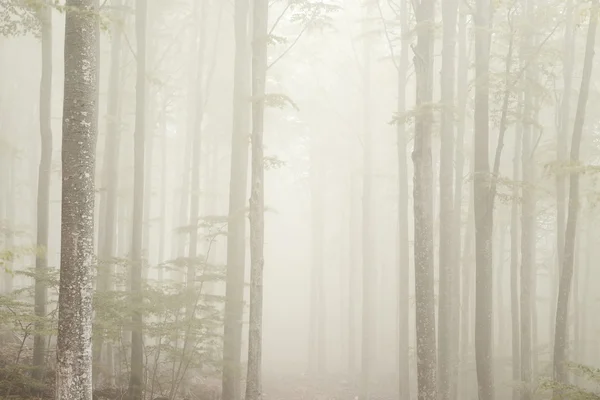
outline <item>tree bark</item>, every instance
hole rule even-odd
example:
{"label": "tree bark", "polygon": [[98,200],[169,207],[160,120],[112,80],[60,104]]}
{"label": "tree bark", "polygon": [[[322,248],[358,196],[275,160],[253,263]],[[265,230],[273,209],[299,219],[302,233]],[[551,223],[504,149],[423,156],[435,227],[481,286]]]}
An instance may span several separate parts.
{"label": "tree bark", "polygon": [[67,0],[66,7],[64,62],[64,101],[63,108],[61,252],[57,354],[57,369],[56,396],[58,400],[92,400],[92,305],[94,265],[94,253],[95,155],[98,127],[98,74],[100,29],[97,15],[99,7],[98,0]]}
{"label": "tree bark", "polygon": [[[409,192],[408,183],[407,148],[407,136],[405,124],[398,122],[397,127],[398,175],[399,195],[398,199],[399,253],[399,285],[398,289],[399,325],[399,396],[403,399],[410,399],[410,379],[409,328],[410,324],[409,311],[410,307],[409,290],[409,268],[410,270],[408,207]],[[409,31],[408,0],[401,0],[401,32],[402,38],[400,58],[398,64],[398,93],[397,114],[402,115],[406,110],[406,81],[409,59],[409,50],[410,42]]]}
{"label": "tree bark", "polygon": [[244,307],[244,288],[246,249],[246,217],[245,213],[248,167],[248,137],[250,104],[248,100],[250,96],[250,58],[248,40],[248,0],[235,0],[235,42],[232,149],[231,156],[229,195],[229,218],[227,238],[227,266],[225,312],[224,343],[223,354],[224,362],[222,382],[222,400],[239,400],[241,396],[240,382],[241,376],[242,323]]}
{"label": "tree bark", "polygon": [[511,326],[512,367],[513,389],[512,396],[514,400],[518,399],[520,395],[519,388],[517,384],[521,379],[520,336],[519,268],[519,226],[518,221],[520,198],[520,192],[518,183],[521,179],[520,166],[522,143],[522,125],[518,123],[515,129],[515,139],[513,163],[513,185],[511,205],[511,255],[510,278],[511,283],[510,287],[511,299]]}
{"label": "tree bark", "polygon": [[250,236],[251,270],[250,299],[249,333],[248,366],[246,385],[246,400],[260,400],[262,396],[261,362],[262,358],[262,325],[263,281],[264,253],[264,167],[263,144],[265,98],[267,58],[268,18],[268,0],[255,0],[253,9],[252,66],[252,134],[251,138],[252,158],[252,166],[250,208]]}
{"label": "tree bark", "polygon": [[[102,209],[99,234],[98,257],[99,261],[97,290],[102,291],[111,290],[112,269],[113,269],[112,259],[117,255],[115,251],[115,239],[117,224],[118,191],[119,183],[120,135],[119,121],[120,115],[120,98],[119,94],[121,81],[121,50],[123,30],[123,20],[118,18],[117,15],[122,16],[121,12],[122,2],[117,0],[113,4],[119,14],[114,16],[111,50],[111,62],[109,74],[109,83],[107,99],[107,120],[102,173],[102,185],[104,189],[100,197],[100,211]],[[93,380],[95,386],[100,373],[102,364],[101,355],[104,341],[102,335],[94,342],[93,356],[95,368],[93,370]],[[99,308],[96,312],[96,319],[103,310]]]}
{"label": "tree bark", "polygon": [[[559,114],[559,122],[557,132],[557,151],[556,190],[557,214],[556,227],[557,225],[557,265],[552,277],[560,277],[564,256],[566,208],[566,172],[563,170],[568,160],[568,139],[570,126],[571,110],[571,98],[574,63],[573,53],[575,44],[575,37],[573,23],[573,5],[572,0],[566,0],[566,13],[565,34],[563,52],[563,90]],[[553,280],[550,284],[551,289],[550,306],[550,326],[549,328],[551,338],[554,330],[557,295],[557,281]]]}
{"label": "tree bark", "polygon": [[[565,364],[566,358],[566,345],[569,298],[573,273],[573,263],[577,222],[579,206],[579,175],[577,171],[571,171],[570,176],[569,197],[562,270],[560,278],[557,305],[554,345],[553,371],[555,380],[561,383],[567,383],[567,373]],[[593,64],[595,40],[598,20],[598,0],[593,0],[592,5],[586,43],[586,47],[582,77],[573,131],[570,154],[570,165],[575,168],[579,162],[579,155],[590,85]],[[560,390],[556,390],[555,396],[560,394]]]}
{"label": "tree bark", "polygon": [[492,271],[493,194],[490,188],[489,141],[489,96],[490,0],[477,0],[475,20],[476,30],[475,36],[476,48],[476,75],[474,125],[474,191],[476,279],[475,341],[475,354],[479,399],[494,400],[494,385],[492,361],[492,316],[493,312],[492,301],[493,280]]}
{"label": "tree bark", "polygon": [[440,400],[450,400],[452,396],[452,388],[455,383],[452,378],[458,349],[456,337],[458,333],[455,328],[456,314],[455,310],[458,306],[452,291],[456,289],[454,281],[459,278],[456,269],[457,261],[453,247],[455,242],[453,238],[456,236],[454,213],[453,171],[454,163],[454,124],[456,60],[455,62],[458,5],[458,1],[445,0],[442,5],[443,31],[442,66],[441,77],[441,101],[442,107],[440,129],[440,168],[439,176],[440,184],[439,269],[438,324],[438,387]]}
{"label": "tree bark", "polygon": [[47,288],[45,278],[48,266],[48,240],[52,150],[51,109],[52,85],[52,7],[44,2],[39,11],[39,18],[41,26],[42,75],[40,85],[40,117],[41,157],[39,167],[37,198],[37,244],[35,294],[35,314],[38,319],[35,328],[33,355],[33,379],[43,380],[44,374],[46,338],[44,334],[45,325],[43,322],[46,316]]}
{"label": "tree bark", "polygon": [[323,211],[324,202],[321,183],[319,177],[323,172],[318,147],[319,146],[317,134],[313,134],[310,140],[310,147],[311,223],[311,262],[310,295],[309,338],[309,373],[315,377],[322,376],[326,369],[326,349],[322,332],[323,321],[321,317],[325,305],[323,295],[323,234],[324,230],[323,221],[324,216]]}
{"label": "tree bark", "polygon": [[146,34],[147,0],[136,0],[135,22],[137,43],[136,104],[134,142],[134,182],[131,257],[131,292],[133,304],[131,346],[131,374],[129,382],[128,394],[129,400],[142,400],[143,396],[143,318],[142,311],[143,301],[142,292],[143,270],[143,251],[142,247],[143,235],[144,195],[145,153],[146,103]]}
{"label": "tree bark", "polygon": [[414,209],[414,230],[416,317],[418,400],[432,400],[437,398],[436,377],[436,351],[433,244],[433,182],[432,159],[432,129],[433,115],[431,107],[433,87],[434,0],[421,0],[415,10],[417,21],[417,45],[415,50],[414,61],[417,82],[416,87],[416,107],[420,109],[415,122],[415,139],[412,157],[414,165],[414,182],[413,187]]}

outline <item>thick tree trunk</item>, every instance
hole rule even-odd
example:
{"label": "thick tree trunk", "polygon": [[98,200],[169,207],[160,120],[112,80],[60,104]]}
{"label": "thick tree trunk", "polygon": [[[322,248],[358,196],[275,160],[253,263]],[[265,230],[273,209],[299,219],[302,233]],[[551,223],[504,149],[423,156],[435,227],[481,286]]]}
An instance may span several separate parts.
{"label": "thick tree trunk", "polygon": [[437,398],[436,369],[436,349],[434,283],[433,230],[433,208],[432,131],[433,114],[430,105],[432,101],[433,84],[434,0],[421,0],[416,10],[418,42],[415,50],[414,61],[417,82],[416,87],[416,107],[420,109],[415,122],[414,150],[412,155],[414,166],[414,183],[413,187],[414,209],[414,230],[416,317],[417,357],[418,400],[432,400]]}
{"label": "thick tree trunk", "polygon": [[136,0],[136,8],[135,21],[137,44],[136,104],[134,143],[134,182],[131,257],[131,293],[133,302],[131,348],[131,372],[128,391],[129,400],[142,400],[143,394],[143,317],[142,312],[143,300],[142,296],[143,264],[142,242],[143,238],[144,192],[145,157],[146,87],[146,24],[147,4],[146,0]]}
{"label": "thick tree trunk", "polygon": [[42,75],[40,85],[40,117],[41,157],[39,167],[37,198],[37,245],[38,251],[36,259],[35,304],[35,313],[38,320],[35,329],[33,356],[33,377],[41,381],[44,376],[45,354],[46,341],[43,332],[45,327],[43,322],[46,316],[47,290],[45,281],[48,265],[48,240],[52,147],[51,112],[52,80],[52,7],[44,3],[38,12],[41,26]]}
{"label": "thick tree trunk", "polygon": [[262,351],[262,322],[264,247],[264,167],[263,144],[265,98],[267,58],[268,18],[268,0],[255,0],[253,9],[252,72],[252,134],[251,138],[252,158],[252,167],[250,209],[250,236],[251,270],[250,299],[249,333],[248,366],[246,385],[246,400],[260,400],[262,396],[262,375],[261,371]]}
{"label": "thick tree trunk", "polygon": [[456,337],[458,333],[455,328],[456,313],[455,309],[459,307],[452,292],[456,289],[455,280],[459,278],[456,269],[457,261],[454,250],[456,232],[454,214],[453,170],[454,164],[454,125],[456,60],[455,62],[458,1],[445,0],[442,5],[443,29],[443,38],[441,84],[441,102],[442,106],[440,130],[440,167],[439,174],[440,184],[439,269],[438,324],[438,387],[440,400],[450,400],[452,396],[452,388],[455,384],[452,372],[455,368],[457,348]]}
{"label": "thick tree trunk", "polygon": [[235,49],[233,123],[229,194],[229,218],[227,240],[227,266],[224,339],[223,357],[224,361],[222,384],[222,400],[239,400],[241,396],[240,382],[241,376],[242,323],[244,307],[244,288],[246,249],[246,215],[245,211],[247,187],[248,163],[248,133],[250,104],[248,100],[250,96],[250,58],[248,40],[248,0],[235,0]]}
{"label": "thick tree trunk", "polygon": [[490,0],[477,0],[475,20],[476,30],[475,36],[476,48],[476,77],[474,123],[474,190],[476,277],[475,344],[475,352],[479,399],[494,400],[494,385],[492,359],[492,316],[493,312],[492,301],[493,280],[492,273],[493,196],[490,186],[489,145],[489,80]]}
{"label": "thick tree trunk", "polygon": [[61,253],[57,354],[56,399],[61,400],[92,400],[92,307],[94,264],[94,251],[95,155],[98,126],[98,75],[100,30],[97,15],[99,7],[98,0],[68,0],[66,4],[64,63],[64,103],[63,107]]}
{"label": "thick tree trunk", "polygon": [[[572,171],[570,177],[568,212],[565,235],[565,243],[557,303],[556,320],[554,344],[554,356],[553,365],[554,379],[561,383],[567,383],[567,373],[565,364],[566,358],[566,345],[569,298],[573,273],[573,263],[578,212],[579,206],[579,175],[577,171]],[[596,31],[598,20],[598,0],[593,0],[592,5],[588,30],[582,78],[573,131],[570,154],[570,164],[574,166],[578,164],[581,140],[592,72]]]}

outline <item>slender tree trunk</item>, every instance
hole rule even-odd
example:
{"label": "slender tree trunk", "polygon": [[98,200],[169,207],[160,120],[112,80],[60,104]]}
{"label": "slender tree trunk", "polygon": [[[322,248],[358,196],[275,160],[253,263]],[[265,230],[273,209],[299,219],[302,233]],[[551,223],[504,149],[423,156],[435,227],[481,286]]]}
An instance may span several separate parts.
{"label": "slender tree trunk", "polygon": [[[5,242],[5,248],[14,250],[15,228],[17,224],[17,217],[15,213],[15,206],[17,189],[16,178],[16,149],[10,146],[8,149],[6,171],[5,170],[6,183],[5,226],[4,240]],[[5,267],[10,273],[5,274],[3,285],[3,292],[8,294],[13,292],[13,287],[14,279],[13,275],[14,269],[14,259],[10,259],[6,262]]]}
{"label": "slender tree trunk", "polygon": [[[521,399],[526,400],[531,399],[532,365],[532,336],[531,331],[532,297],[531,286],[535,260],[533,256],[534,230],[534,209],[532,164],[533,128],[530,121],[533,116],[531,90],[524,90],[524,114],[522,152],[521,156],[523,181],[521,206],[521,259],[520,282],[520,316],[521,336],[520,340],[521,350],[521,381],[523,385]],[[531,45],[531,40],[527,40],[525,45],[528,53]]]}
{"label": "slender tree trunk", "polygon": [[[459,6],[458,27],[458,58],[457,81],[457,104],[458,108],[457,137],[455,151],[455,185],[454,202],[455,208],[454,219],[454,226],[457,243],[454,247],[457,272],[452,293],[456,306],[453,318],[456,335],[454,345],[460,350],[456,352],[455,366],[461,365],[466,356],[467,352],[462,350],[468,348],[466,342],[463,337],[466,332],[460,332],[464,329],[468,329],[468,325],[461,327],[462,319],[468,319],[462,312],[468,300],[468,291],[460,291],[464,284],[465,275],[464,271],[471,270],[465,266],[470,265],[466,257],[462,256],[461,250],[465,251],[468,249],[463,249],[461,237],[464,172],[465,159],[464,154],[464,139],[466,127],[466,107],[468,92],[468,80],[469,62],[467,52],[467,27],[465,7],[463,3]],[[458,384],[459,372],[460,368],[455,367],[450,371],[456,383],[452,389],[452,398],[456,398],[457,394],[463,395],[462,384]],[[470,213],[472,201],[468,199]],[[466,301],[460,298],[467,295]]]}
{"label": "slender tree trunk", "polygon": [[[202,129],[204,114],[204,89],[203,85],[204,71],[204,61],[206,42],[206,23],[208,15],[208,1],[204,0],[199,5],[200,21],[198,47],[198,60],[195,84],[195,90],[196,118],[193,131],[191,165],[191,178],[190,211],[188,224],[190,231],[190,235],[188,253],[186,287],[188,291],[188,303],[186,307],[186,317],[188,325],[192,326],[196,304],[195,283],[200,260],[198,256],[198,245],[200,224],[199,223],[200,212],[201,168]],[[186,357],[191,357],[190,350],[193,345],[189,329],[187,328],[184,347],[184,353]]]}
{"label": "slender tree trunk", "polygon": [[94,250],[95,156],[98,126],[98,75],[100,30],[97,15],[99,7],[98,0],[67,0],[65,31],[64,67],[64,94],[62,138],[62,205],[61,228],[61,255],[58,323],[56,399],[61,400],[92,400],[92,307],[94,264]]}
{"label": "slender tree trunk", "polygon": [[511,336],[512,358],[513,400],[519,398],[520,393],[518,383],[521,379],[520,334],[519,269],[519,226],[518,221],[520,198],[520,192],[518,183],[521,179],[520,166],[522,143],[522,125],[518,123],[515,129],[515,139],[513,163],[513,184],[511,207],[511,255],[510,278],[511,283],[510,287],[511,299]]}
{"label": "slender tree trunk", "polygon": [[129,400],[142,400],[143,396],[143,326],[142,303],[143,260],[142,245],[143,238],[144,192],[145,156],[146,149],[145,145],[146,99],[146,28],[147,6],[146,0],[136,0],[136,8],[135,21],[137,44],[136,104],[134,143],[134,180],[131,261],[131,291],[134,307],[132,315],[131,372],[128,391]]}
{"label": "slender tree trunk", "polygon": [[253,9],[252,72],[252,134],[251,138],[252,156],[252,167],[250,209],[250,236],[251,270],[249,332],[248,367],[246,386],[246,400],[260,400],[262,396],[262,375],[261,371],[262,349],[263,274],[264,260],[264,162],[263,149],[264,117],[267,59],[268,15],[268,0],[255,0]]}
{"label": "slender tree trunk", "polygon": [[476,365],[479,399],[494,400],[494,385],[492,359],[492,292],[493,288],[492,265],[493,196],[490,187],[489,145],[489,80],[490,0],[477,0],[475,20],[476,30],[475,36],[476,46],[476,77],[474,123],[474,190],[476,274],[475,347]]}
{"label": "slender tree trunk", "polygon": [[168,161],[167,118],[167,108],[168,100],[164,97],[162,111],[160,117],[161,144],[161,168],[160,213],[159,236],[158,264],[158,280],[161,284],[164,279],[164,269],[161,265],[165,260],[165,249],[167,237],[166,233],[167,229],[166,227],[167,223],[166,219],[167,207],[167,191]]}
{"label": "slender tree trunk", "polygon": [[[554,356],[553,365],[554,379],[562,383],[567,383],[567,373],[565,364],[566,358],[566,345],[569,298],[573,273],[573,263],[578,212],[579,206],[579,175],[577,171],[572,171],[570,177],[568,211],[565,235],[565,243],[557,303],[556,320],[554,344]],[[594,0],[592,3],[581,84],[573,131],[570,154],[570,164],[575,165],[579,163],[579,155],[584,123],[593,63],[595,40],[598,18],[598,1]],[[555,396],[559,395],[559,391],[555,391]]]}
{"label": "slender tree trunk", "polygon": [[38,12],[41,25],[42,74],[40,85],[40,117],[41,157],[39,167],[37,199],[37,245],[38,251],[36,259],[35,304],[35,313],[38,320],[35,329],[33,356],[33,377],[41,381],[44,376],[46,341],[43,333],[45,326],[43,322],[46,316],[47,290],[45,279],[48,266],[48,239],[52,148],[51,112],[52,80],[52,7],[44,3]]}
{"label": "slender tree trunk", "polygon": [[374,292],[376,283],[376,267],[374,263],[372,219],[371,203],[372,199],[372,153],[371,112],[371,69],[372,45],[369,37],[365,37],[363,43],[363,55],[364,59],[362,83],[363,87],[362,105],[363,131],[362,143],[363,151],[362,214],[362,229],[361,233],[362,255],[362,312],[361,325],[362,329],[361,344],[361,355],[360,400],[368,400],[370,396],[370,383],[373,371],[377,336],[375,327],[376,321],[375,313],[376,308]]}
{"label": "slender tree trunk", "polygon": [[354,250],[356,247],[356,236],[358,229],[356,206],[356,185],[356,179],[352,170],[350,173],[350,202],[349,233],[350,257],[348,289],[350,295],[348,307],[349,319],[348,331],[349,337],[348,360],[348,371],[350,380],[355,380],[357,367],[356,334],[357,328],[356,326],[357,302],[355,294],[357,289],[358,258]]}
{"label": "slender tree trunk", "polygon": [[[113,265],[111,259],[117,255],[115,251],[115,238],[117,227],[117,218],[119,175],[120,133],[119,120],[120,109],[119,92],[121,81],[121,47],[123,30],[122,25],[124,21],[117,16],[122,17],[121,10],[117,10],[118,14],[114,16],[111,52],[111,64],[109,74],[109,85],[107,99],[107,122],[104,151],[102,185],[104,190],[100,198],[100,209],[105,212],[101,215],[98,250],[99,266],[97,290],[104,291],[111,290],[112,284],[111,280]],[[93,371],[93,381],[95,386],[99,376],[101,361],[101,355],[104,341],[102,335],[94,341],[93,358],[95,367]],[[122,7],[122,1],[116,0],[113,5],[118,9]],[[95,315],[99,318],[103,310],[97,309]]]}
{"label": "slender tree trunk", "polygon": [[442,5],[443,29],[443,38],[441,84],[441,100],[442,106],[440,130],[440,205],[439,283],[438,310],[438,387],[440,400],[450,400],[452,396],[452,388],[455,384],[452,378],[456,358],[455,354],[458,350],[455,338],[457,334],[454,323],[456,314],[455,309],[459,306],[454,301],[453,291],[455,287],[454,281],[459,278],[456,272],[456,260],[454,249],[456,232],[454,214],[453,170],[454,164],[454,124],[456,60],[455,62],[458,1],[445,0]]}
{"label": "slender tree trunk", "polygon": [[[399,285],[398,289],[399,311],[399,396],[403,399],[410,399],[410,379],[409,328],[410,324],[409,315],[410,302],[409,297],[409,271],[410,267],[409,250],[408,200],[409,196],[407,154],[407,138],[406,127],[404,123],[398,123],[397,127],[398,175],[399,195],[398,199],[399,247]],[[409,49],[410,43],[409,32],[408,0],[401,0],[401,30],[402,40],[400,58],[398,64],[398,95],[397,114],[402,115],[406,110],[406,81],[409,59]],[[353,291],[350,296],[353,297]]]}
{"label": "slender tree trunk", "polygon": [[[567,162],[569,128],[570,130],[572,78],[573,76],[574,60],[573,53],[574,47],[573,6],[572,0],[566,0],[566,17],[565,34],[563,52],[563,90],[559,113],[559,121],[557,133],[557,160],[556,179],[557,219],[556,218],[557,234],[557,267],[552,277],[560,277],[560,272],[564,257],[566,208],[566,173],[563,168]],[[557,280],[553,280],[550,284],[551,291],[550,304],[550,328],[549,332],[551,337],[554,329],[557,294]]]}
{"label": "slender tree trunk", "polygon": [[432,133],[433,114],[430,105],[432,101],[433,84],[434,0],[421,0],[416,10],[418,40],[414,57],[414,61],[417,80],[416,91],[416,107],[420,108],[415,124],[414,150],[412,155],[414,166],[414,183],[413,187],[415,230],[414,238],[415,266],[416,320],[418,400],[432,400],[437,398],[436,381],[436,349],[434,283],[433,230],[433,208]]}
{"label": "slender tree trunk", "polygon": [[496,278],[497,282],[496,289],[496,305],[497,315],[496,319],[497,327],[496,345],[498,356],[501,357],[505,356],[505,336],[505,325],[503,324],[505,304],[504,303],[504,288],[503,284],[505,253],[506,224],[502,219],[497,228],[498,242],[497,262],[495,267],[496,271]]}
{"label": "slender tree trunk", "polygon": [[229,195],[229,218],[227,238],[227,267],[224,339],[223,357],[224,361],[222,384],[222,400],[239,400],[241,396],[240,382],[241,376],[242,322],[244,310],[244,288],[246,249],[246,215],[245,208],[246,202],[248,167],[248,133],[250,104],[248,100],[250,96],[250,58],[248,40],[248,0],[235,0],[235,49],[233,121]]}
{"label": "slender tree trunk", "polygon": [[310,290],[309,351],[309,373],[315,376],[322,376],[326,369],[326,350],[322,331],[324,322],[321,317],[325,303],[324,294],[322,290],[323,282],[323,234],[324,230],[323,221],[324,215],[323,210],[324,202],[321,182],[319,176],[324,173],[320,159],[318,138],[316,134],[311,137],[310,150],[311,208],[311,223],[312,227],[311,242],[311,281]]}

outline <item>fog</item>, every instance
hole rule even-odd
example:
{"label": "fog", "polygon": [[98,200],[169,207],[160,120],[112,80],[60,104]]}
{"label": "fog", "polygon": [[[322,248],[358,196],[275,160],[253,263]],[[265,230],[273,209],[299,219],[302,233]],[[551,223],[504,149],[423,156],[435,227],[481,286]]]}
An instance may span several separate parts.
{"label": "fog", "polygon": [[188,399],[468,399],[598,398],[600,360],[600,299],[593,289],[600,276],[597,270],[600,120],[594,106],[599,99],[597,60],[594,55],[599,2],[574,0],[177,0],[0,0],[0,396],[24,398],[165,400]]}

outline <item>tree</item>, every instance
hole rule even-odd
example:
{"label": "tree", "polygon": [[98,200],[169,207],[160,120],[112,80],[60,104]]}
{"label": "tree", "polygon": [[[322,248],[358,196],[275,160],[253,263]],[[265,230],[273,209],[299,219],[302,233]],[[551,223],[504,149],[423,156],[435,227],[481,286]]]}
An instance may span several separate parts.
{"label": "tree", "polygon": [[474,120],[474,177],[473,184],[474,194],[476,279],[475,342],[476,365],[479,399],[494,400],[492,361],[492,278],[493,193],[490,189],[490,180],[495,178],[490,176],[489,155],[489,83],[490,17],[490,0],[477,0],[475,16],[475,59],[476,78]]}
{"label": "tree", "polygon": [[[121,139],[119,123],[119,116],[121,73],[121,51],[123,32],[123,21],[119,14],[114,16],[111,49],[111,58],[109,74],[109,85],[107,99],[107,117],[102,174],[102,185],[104,189],[100,198],[100,222],[98,252],[99,265],[97,291],[107,291],[111,289],[112,259],[116,256],[115,247],[116,241],[117,215],[119,175],[118,170],[120,155],[120,145]],[[107,365],[102,362],[102,354],[104,339],[102,335],[94,342],[94,365]],[[94,383],[96,385],[101,367],[93,369]],[[112,4],[121,13],[122,2],[118,0]],[[97,309],[97,318],[101,318],[102,309]],[[112,351],[112,347],[108,346],[107,353]]]}
{"label": "tree", "polygon": [[98,123],[98,73],[99,39],[98,0],[67,0],[66,8],[64,63],[64,100],[63,109],[61,255],[57,352],[57,372],[56,397],[60,400],[92,400],[92,354],[91,350],[94,253],[95,153]]}
{"label": "tree", "polygon": [[438,343],[438,365],[439,397],[443,400],[450,399],[454,384],[451,372],[456,362],[457,340],[458,333],[456,327],[458,303],[454,302],[455,281],[458,277],[456,265],[457,261],[453,248],[456,229],[454,215],[453,169],[454,161],[454,125],[455,85],[456,65],[455,61],[458,5],[458,1],[447,1],[442,4],[443,31],[442,67],[441,78],[441,103],[442,107],[440,129],[440,169],[439,178],[440,182],[439,269]]}
{"label": "tree", "polygon": [[[579,205],[579,173],[575,167],[569,174],[569,196],[562,269],[560,277],[557,303],[553,358],[553,370],[554,378],[558,383],[567,384],[567,373],[565,364],[566,355],[567,322],[569,306],[569,299],[573,274],[575,243]],[[587,36],[583,70],[575,118],[570,153],[570,165],[574,167],[579,163],[579,156],[589,90],[593,64],[595,40],[598,20],[598,0],[593,0],[590,12],[590,17]]]}
{"label": "tree", "polygon": [[[409,258],[409,240],[408,205],[409,192],[408,185],[407,144],[407,135],[405,123],[398,122],[397,126],[398,156],[398,181],[399,193],[398,200],[399,212],[398,216],[399,232],[399,287],[398,291],[399,309],[399,390],[400,398],[410,398],[409,342],[409,271],[410,267]],[[410,42],[409,31],[408,0],[402,0],[400,14],[402,39],[400,57],[398,63],[398,93],[397,114],[401,115],[406,112],[406,81],[409,59],[409,50]]]}
{"label": "tree", "polygon": [[[574,62],[573,54],[575,43],[573,5],[571,0],[566,0],[566,15],[565,34],[563,48],[563,91],[560,103],[559,120],[557,131],[557,150],[556,157],[559,168],[568,162],[568,140],[571,117],[571,98]],[[557,243],[557,267],[554,275],[560,277],[560,270],[563,263],[563,259],[566,212],[566,173],[559,170],[556,175],[556,194],[557,208],[556,225],[557,233],[556,237]],[[555,315],[557,295],[557,285],[552,284],[551,288],[550,315],[551,314],[549,332],[552,333],[554,329]]]}
{"label": "tree", "polygon": [[250,210],[250,242],[251,266],[249,332],[248,365],[246,384],[246,400],[260,400],[262,396],[261,366],[262,356],[262,323],[263,289],[264,245],[264,167],[263,144],[265,96],[267,61],[268,21],[268,0],[255,0],[253,9],[252,38],[252,121],[251,147],[252,151],[251,164],[251,183]]}
{"label": "tree", "polygon": [[[520,382],[521,377],[520,344],[520,323],[519,280],[519,226],[518,222],[519,208],[519,198],[520,192],[518,184],[514,184],[512,192],[511,211],[510,240],[510,282],[511,304],[511,332],[512,366],[512,377],[514,382]],[[522,142],[522,124],[518,124],[515,130],[515,138],[513,162],[513,181],[518,183],[521,175],[520,170],[520,166]],[[519,391],[517,385],[513,389],[513,400],[519,399]]]}
{"label": "tree", "polygon": [[[534,105],[531,90],[524,90],[523,122],[521,164],[523,184],[521,202],[521,258],[520,281],[520,317],[521,335],[520,340],[521,352],[520,356],[521,366],[521,381],[524,385],[521,396],[522,400],[529,400],[531,396],[532,364],[532,278],[535,268],[534,245],[535,204],[533,189],[533,138],[534,133],[533,129]],[[532,47],[533,43],[533,32],[525,32],[525,38],[522,51],[527,58],[533,57]],[[524,10],[523,14],[524,20],[533,18],[533,0],[527,0],[523,2]],[[531,80],[532,75],[529,71],[526,76]]]}
{"label": "tree", "polygon": [[34,341],[33,365],[34,364],[33,376],[40,381],[43,377],[43,367],[45,363],[45,356],[46,344],[43,321],[46,316],[47,290],[45,281],[48,264],[47,252],[48,242],[50,193],[52,149],[51,110],[52,84],[52,7],[44,2],[38,12],[41,28],[42,75],[40,85],[40,119],[41,157],[39,165],[37,208],[37,241],[38,253],[36,259],[35,304],[35,313],[38,319]]}
{"label": "tree", "polygon": [[414,208],[414,244],[416,315],[417,358],[418,400],[432,400],[437,398],[436,389],[436,347],[434,294],[433,223],[432,206],[433,194],[432,149],[432,129],[433,115],[431,106],[433,87],[434,0],[422,0],[416,4],[415,12],[417,21],[417,45],[414,51],[414,63],[416,75],[416,106],[418,111],[415,123],[414,149],[412,156],[414,167],[414,184],[413,188]]}
{"label": "tree", "polygon": [[134,180],[131,255],[131,290],[132,300],[135,305],[132,317],[131,350],[131,374],[129,382],[128,395],[130,400],[141,400],[143,396],[143,321],[142,308],[143,300],[142,296],[143,262],[142,249],[144,196],[145,133],[146,111],[145,103],[146,99],[146,30],[147,0],[136,0],[135,23],[137,44],[136,59],[137,63],[136,84],[136,101],[134,143]]}
{"label": "tree", "polygon": [[248,0],[236,0],[234,22],[235,34],[234,86],[232,143],[229,194],[229,216],[227,236],[227,263],[223,358],[222,395],[223,400],[240,400],[242,329],[244,305],[244,288],[246,249],[246,215],[245,210],[247,186],[248,158],[248,133],[250,104],[248,100],[250,96],[250,62],[248,40]]}

